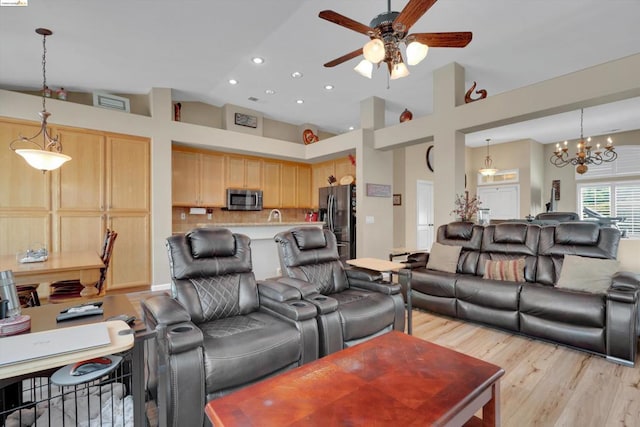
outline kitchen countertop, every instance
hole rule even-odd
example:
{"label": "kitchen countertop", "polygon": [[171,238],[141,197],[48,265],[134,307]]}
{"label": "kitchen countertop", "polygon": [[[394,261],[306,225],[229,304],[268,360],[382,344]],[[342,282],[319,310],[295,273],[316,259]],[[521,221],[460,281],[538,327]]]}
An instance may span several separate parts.
{"label": "kitchen countertop", "polygon": [[180,234],[185,233],[196,227],[220,227],[232,229],[239,229],[245,232],[249,231],[243,229],[264,230],[272,230],[277,227],[286,228],[290,228],[298,226],[311,226],[322,227],[325,222],[317,221],[312,222],[302,221],[267,222],[255,222],[233,223],[201,223],[194,225],[181,227],[174,229],[172,234]]}
{"label": "kitchen countertop", "polygon": [[259,222],[247,223],[249,222],[241,223],[207,223],[197,224],[198,227],[245,227],[268,226],[286,226],[321,225],[325,222],[316,221],[312,222],[304,221],[289,221],[277,222],[273,222]]}

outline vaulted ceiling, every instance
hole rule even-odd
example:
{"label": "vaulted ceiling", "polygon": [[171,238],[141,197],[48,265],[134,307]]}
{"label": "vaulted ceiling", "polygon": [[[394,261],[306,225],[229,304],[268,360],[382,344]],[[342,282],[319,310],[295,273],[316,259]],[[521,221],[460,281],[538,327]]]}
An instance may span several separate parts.
{"label": "vaulted ceiling", "polygon": [[[153,87],[171,87],[176,101],[199,101],[219,106],[229,103],[259,111],[269,118],[294,124],[311,123],[331,133],[346,133],[350,126],[359,127],[360,101],[375,95],[386,100],[386,124],[395,124],[406,107],[417,117],[432,113],[432,71],[454,61],[465,67],[467,88],[474,82],[493,95],[638,53],[640,0],[440,0],[412,27],[412,32],[473,31],[473,41],[464,49],[432,48],[424,61],[410,68],[410,76],[390,82],[385,68],[376,69],[370,81],[352,71],[359,57],[330,69],[322,64],[361,47],[368,37],[318,18],[318,12],[327,8],[367,25],[371,19],[388,8],[386,0],[217,0],[57,1],[30,0],[27,7],[0,7],[0,88],[37,91],[41,84],[41,39],[33,30],[43,26],[55,32],[47,41],[47,76],[50,87],[63,87],[71,91],[105,91],[115,93],[146,93]],[[528,137],[546,143],[577,137],[579,118],[578,111],[467,135],[467,145],[481,145],[487,136],[496,143]],[[585,134],[599,134],[640,128],[640,100],[633,99],[585,110]],[[401,11],[408,0],[392,0],[391,9]],[[250,60],[256,55],[265,59],[259,66]],[[291,76],[296,71],[303,75],[299,79]],[[229,85],[229,79],[236,79],[239,84]]]}

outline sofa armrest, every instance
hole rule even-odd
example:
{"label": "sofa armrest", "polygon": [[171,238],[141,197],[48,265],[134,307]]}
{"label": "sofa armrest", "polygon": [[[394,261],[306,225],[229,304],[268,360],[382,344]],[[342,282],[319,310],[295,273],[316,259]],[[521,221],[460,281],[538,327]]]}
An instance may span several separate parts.
{"label": "sofa armrest", "polygon": [[284,277],[280,277],[273,279],[266,279],[270,282],[269,286],[276,287],[272,282],[275,282],[281,285],[295,289],[302,297],[302,299],[309,302],[315,306],[317,310],[317,314],[326,314],[336,311],[338,306],[337,300],[328,296],[323,295],[318,292],[313,284],[300,279]]}
{"label": "sofa armrest", "polygon": [[301,321],[315,318],[317,314],[317,310],[314,304],[301,299],[300,292],[295,288],[276,281],[264,280],[266,281],[258,281],[258,289],[260,300],[260,305],[288,319],[296,321]]}
{"label": "sofa armrest", "polygon": [[350,283],[353,280],[366,281],[370,282],[377,281],[381,281],[383,276],[380,272],[354,267],[348,267],[344,269],[344,270]]}
{"label": "sofa armrest", "polygon": [[429,252],[420,252],[416,253],[413,253],[409,255],[404,263],[406,267],[411,269],[422,268],[426,268],[429,256]]}
{"label": "sofa armrest", "polygon": [[184,307],[175,299],[166,295],[156,295],[141,301],[141,306],[143,314],[143,320],[151,329],[155,329],[160,324],[167,326],[173,324],[192,321],[190,315]]}
{"label": "sofa armrest", "polygon": [[284,284],[297,289],[300,293],[303,299],[311,295],[317,294],[318,292],[314,284],[300,279],[285,277],[279,277],[274,279],[268,279],[271,281],[275,280],[276,282]]}
{"label": "sofa armrest", "polygon": [[396,294],[400,293],[401,289],[400,285],[392,282],[383,281],[382,277],[382,273],[375,271],[354,267],[344,269],[350,286],[390,295]]}
{"label": "sofa armrest", "polygon": [[612,284],[610,289],[635,291],[640,290],[640,275],[635,273],[629,272],[617,272],[613,277]]}

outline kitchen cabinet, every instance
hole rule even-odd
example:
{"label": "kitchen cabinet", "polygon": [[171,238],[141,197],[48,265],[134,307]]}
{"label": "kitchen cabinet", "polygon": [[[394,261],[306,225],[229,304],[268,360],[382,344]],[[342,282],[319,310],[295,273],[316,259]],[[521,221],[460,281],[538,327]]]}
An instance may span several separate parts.
{"label": "kitchen cabinet", "polygon": [[[22,136],[30,137],[38,133],[39,127],[30,123],[1,119],[0,124],[0,139],[3,143],[0,152],[0,210],[16,211],[14,210],[46,211],[50,210],[50,174],[44,173],[29,166],[24,159],[8,148],[10,142]],[[36,148],[28,144],[18,143],[17,148]]]}
{"label": "kitchen cabinet", "polygon": [[356,171],[354,166],[348,157],[344,157],[312,165],[313,177],[311,192],[312,204],[314,208],[318,208],[318,198],[319,188],[329,186],[328,177],[332,175],[336,178],[336,186],[344,176],[350,175],[355,178]]}
{"label": "kitchen cabinet", "polygon": [[196,152],[190,151],[174,150],[172,152],[172,204],[176,206],[197,207],[195,206],[220,207],[226,205],[225,194],[225,157],[221,154]]}
{"label": "kitchen cabinet", "polygon": [[298,165],[291,163],[282,163],[282,178],[279,187],[281,199],[281,208],[294,208],[298,207]]}
{"label": "kitchen cabinet", "polygon": [[264,160],[262,166],[263,178],[262,176],[263,204],[263,208],[274,208],[285,207],[282,205],[281,188],[281,183],[283,176],[282,174],[284,170],[283,166],[280,162]]}
{"label": "kitchen cabinet", "polygon": [[[150,211],[150,142],[147,138],[53,125],[52,133],[60,137],[64,152],[73,158],[57,170],[45,173],[32,168],[11,150],[0,150],[0,235],[4,236],[0,244],[0,253],[15,253],[26,249],[34,243],[44,243],[50,251],[101,250],[105,227],[112,227],[118,234],[113,255],[121,260],[110,266],[106,290],[149,285],[151,280]],[[31,136],[39,131],[37,124],[0,120],[0,138],[11,141],[16,134]]]}
{"label": "kitchen cabinet", "polygon": [[199,172],[201,155],[198,153],[173,150],[172,153],[172,204],[175,206],[198,206],[200,199],[200,176]]}
{"label": "kitchen cabinet", "polygon": [[262,189],[262,160],[255,158],[249,158],[241,156],[227,156],[226,169],[226,188],[237,188],[258,189]]}
{"label": "kitchen cabinet", "polygon": [[105,197],[105,137],[102,133],[69,129],[56,129],[63,147],[63,152],[73,158],[62,167],[51,173],[54,180],[54,193],[56,208],[60,210],[76,210],[100,212],[104,209]]}
{"label": "kitchen cabinet", "polygon": [[107,141],[107,198],[108,202],[107,207],[110,211],[115,210],[138,211],[148,212],[150,203],[150,153],[149,140],[145,138],[138,138],[126,136],[108,136]]}
{"label": "kitchen cabinet", "polygon": [[150,216],[143,213],[109,213],[108,224],[109,228],[116,231],[118,235],[116,239],[107,278],[107,290],[113,290],[147,286],[150,282],[151,262],[146,248],[150,248]]}
{"label": "kitchen cabinet", "polygon": [[[303,208],[312,208],[312,193],[311,189],[312,183],[312,174],[310,165],[297,165],[297,200],[296,207]],[[317,198],[317,191],[316,196]]]}
{"label": "kitchen cabinet", "polygon": [[[303,208],[307,209],[312,207],[312,166],[307,164],[232,154],[174,146],[172,152],[172,206],[194,207],[192,206],[221,207],[226,206],[226,188],[235,188],[259,189],[263,191],[263,205],[264,209],[283,208]],[[332,173],[335,165],[331,161]]]}

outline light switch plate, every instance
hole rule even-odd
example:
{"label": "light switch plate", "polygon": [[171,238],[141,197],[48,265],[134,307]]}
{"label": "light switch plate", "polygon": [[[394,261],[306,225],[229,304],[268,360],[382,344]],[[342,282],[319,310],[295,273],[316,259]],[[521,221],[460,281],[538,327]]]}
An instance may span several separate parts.
{"label": "light switch plate", "polygon": [[366,224],[373,224],[375,223],[375,219],[374,216],[366,216],[365,219]]}

